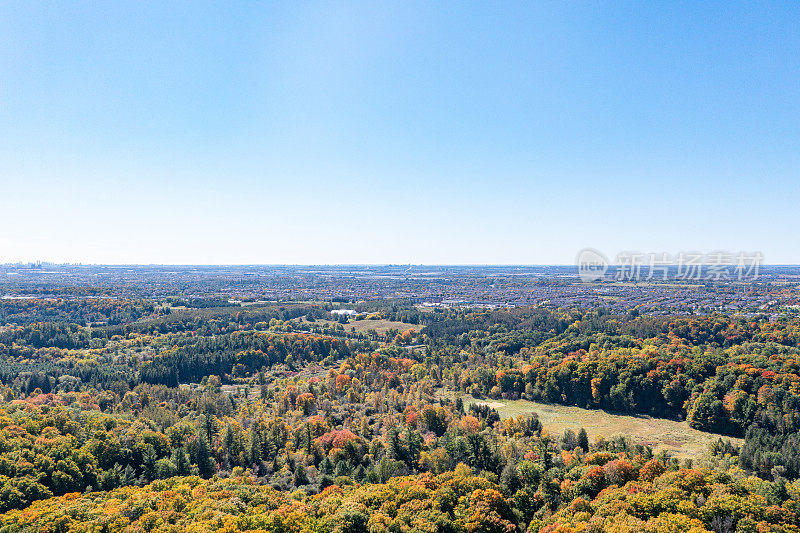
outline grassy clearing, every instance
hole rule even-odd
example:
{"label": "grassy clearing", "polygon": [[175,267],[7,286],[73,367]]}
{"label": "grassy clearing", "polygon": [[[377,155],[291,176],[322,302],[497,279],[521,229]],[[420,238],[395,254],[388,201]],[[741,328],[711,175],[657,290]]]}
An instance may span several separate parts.
{"label": "grassy clearing", "polygon": [[[410,324],[382,319],[374,320],[362,319],[364,320],[350,320],[344,327],[346,331],[354,331],[359,333],[374,329],[378,334],[383,334],[392,329],[395,329],[401,332],[412,329],[418,332],[425,326],[414,324]],[[319,319],[314,324],[336,324],[336,322]],[[304,317],[300,320],[304,324],[308,324]]]}
{"label": "grassy clearing", "polygon": [[396,329],[401,332],[405,331],[409,329],[413,329],[418,332],[425,326],[414,324],[410,324],[382,319],[377,320],[356,320],[352,321],[344,327],[353,327],[356,332],[365,332],[372,329],[379,333],[384,333],[392,329]]}
{"label": "grassy clearing", "polygon": [[[487,404],[497,409],[501,417],[504,418],[536,412],[545,429],[552,434],[559,435],[567,429],[577,430],[581,427],[585,428],[590,437],[602,436],[608,438],[618,435],[629,436],[633,442],[649,445],[657,452],[665,450],[675,457],[697,459],[707,453],[708,444],[721,436],[692,429],[686,422],[642,416],[621,415],[599,410],[588,410],[577,407],[541,403],[523,400],[477,400],[467,395],[463,397],[465,405],[475,402]],[[742,439],[729,438],[738,446],[744,443]]]}

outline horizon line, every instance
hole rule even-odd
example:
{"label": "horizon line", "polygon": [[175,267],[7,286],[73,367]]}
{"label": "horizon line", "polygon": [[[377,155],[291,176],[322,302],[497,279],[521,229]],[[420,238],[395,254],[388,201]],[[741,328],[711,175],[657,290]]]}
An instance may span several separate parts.
{"label": "horizon line", "polygon": [[[0,267],[37,265],[101,267],[150,266],[199,267],[221,266],[230,267],[290,267],[297,266],[334,267],[357,266],[379,267],[392,266],[423,267],[501,267],[505,266],[516,267],[578,267],[576,263],[567,264],[561,263],[93,263],[71,262],[35,261],[0,262]],[[759,267],[800,267],[800,263],[762,263]],[[626,264],[614,263],[609,263],[608,267],[631,266]],[[647,264],[638,265],[647,269]],[[706,266],[711,263],[698,263]],[[677,264],[671,264],[667,266],[677,266]]]}

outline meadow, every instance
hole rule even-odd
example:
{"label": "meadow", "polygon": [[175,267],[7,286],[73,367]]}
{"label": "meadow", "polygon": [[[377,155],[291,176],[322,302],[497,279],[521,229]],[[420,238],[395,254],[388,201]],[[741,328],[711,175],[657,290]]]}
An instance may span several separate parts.
{"label": "meadow", "polygon": [[591,440],[601,436],[607,439],[620,435],[627,436],[635,443],[651,446],[655,453],[667,451],[673,458],[699,460],[708,452],[708,445],[722,437],[738,446],[742,446],[743,440],[697,430],[689,426],[687,422],[641,415],[637,416],[611,413],[601,409],[593,410],[555,404],[548,404],[525,400],[480,400],[467,395],[462,398],[466,407],[472,403],[483,404],[495,408],[503,419],[536,413],[545,430],[551,434],[559,436],[569,429],[577,432],[582,426],[586,430]]}
{"label": "meadow", "polygon": [[[414,329],[418,332],[421,330],[422,326],[384,319],[359,319],[361,320],[350,319],[344,327],[345,331],[357,333],[365,333],[372,330],[379,334],[384,334],[391,330],[397,330],[399,333],[409,329]],[[322,319],[316,319],[315,324],[330,324],[334,325],[338,322]],[[302,324],[310,324],[305,318],[301,318]]]}

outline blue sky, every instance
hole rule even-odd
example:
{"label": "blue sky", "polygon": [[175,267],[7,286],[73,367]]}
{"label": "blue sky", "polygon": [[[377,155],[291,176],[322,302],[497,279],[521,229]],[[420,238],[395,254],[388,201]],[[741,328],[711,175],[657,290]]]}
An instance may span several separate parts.
{"label": "blue sky", "polygon": [[768,263],[800,263],[800,239],[797,218],[800,192],[800,4],[792,2],[524,2],[287,2],[283,3],[119,2],[23,2],[0,2],[0,262],[24,260],[119,263],[570,263],[586,245],[606,252],[761,251]]}

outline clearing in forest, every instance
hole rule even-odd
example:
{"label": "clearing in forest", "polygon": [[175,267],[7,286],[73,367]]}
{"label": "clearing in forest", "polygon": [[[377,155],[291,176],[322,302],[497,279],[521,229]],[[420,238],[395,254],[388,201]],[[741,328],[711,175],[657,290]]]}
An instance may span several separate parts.
{"label": "clearing in forest", "polygon": [[[568,428],[576,432],[583,426],[591,439],[601,435],[607,439],[619,435],[629,436],[633,442],[651,446],[656,453],[666,449],[673,457],[698,459],[707,453],[709,443],[717,440],[721,435],[699,431],[689,426],[687,422],[646,416],[627,415],[611,413],[603,410],[592,410],[571,406],[547,404],[524,400],[479,400],[467,395],[463,395],[465,408],[473,402],[488,405],[496,409],[502,418],[512,417],[521,414],[536,413],[546,431],[555,436],[560,436]],[[723,440],[731,440],[736,446],[741,446],[744,440],[723,436]]]}
{"label": "clearing in forest", "polygon": [[[370,320],[370,319],[355,320],[351,319],[347,323],[343,325],[345,331],[354,331],[358,333],[374,330],[379,334],[384,334],[390,330],[395,329],[401,332],[412,329],[419,333],[424,326],[417,324],[411,324],[383,319]],[[336,324],[336,322],[323,319],[316,319],[315,324]],[[304,325],[309,323],[304,317],[299,321]]]}

